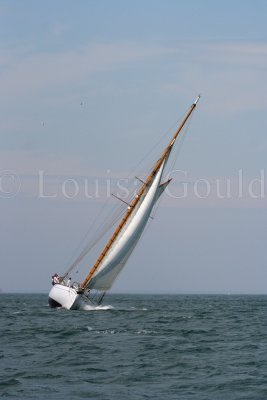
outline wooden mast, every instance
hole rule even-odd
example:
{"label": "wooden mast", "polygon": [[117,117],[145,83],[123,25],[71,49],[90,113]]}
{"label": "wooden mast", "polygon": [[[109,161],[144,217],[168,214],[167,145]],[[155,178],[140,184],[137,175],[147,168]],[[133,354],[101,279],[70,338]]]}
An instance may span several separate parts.
{"label": "wooden mast", "polygon": [[84,289],[90,280],[97,269],[118,235],[130,216],[132,212],[146,188],[150,183],[155,175],[158,171],[162,163],[168,154],[172,147],[180,132],[184,126],[197,104],[200,98],[200,94],[195,101],[191,106],[188,111],[179,127],[178,127],[171,140],[163,152],[161,156],[155,164],[151,172],[135,197],[130,204],[125,214],[109,240],[101,253],[95,263],[82,283],[80,289]]}

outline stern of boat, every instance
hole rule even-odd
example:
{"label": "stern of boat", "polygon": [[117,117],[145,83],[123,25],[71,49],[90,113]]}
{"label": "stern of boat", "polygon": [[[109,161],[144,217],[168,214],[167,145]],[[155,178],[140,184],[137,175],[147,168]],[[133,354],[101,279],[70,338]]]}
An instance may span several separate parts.
{"label": "stern of boat", "polygon": [[78,292],[74,289],[70,287],[60,284],[55,284],[51,289],[49,293],[48,302],[50,307],[53,308],[61,307],[67,309],[78,309],[82,302],[81,295],[77,293]]}

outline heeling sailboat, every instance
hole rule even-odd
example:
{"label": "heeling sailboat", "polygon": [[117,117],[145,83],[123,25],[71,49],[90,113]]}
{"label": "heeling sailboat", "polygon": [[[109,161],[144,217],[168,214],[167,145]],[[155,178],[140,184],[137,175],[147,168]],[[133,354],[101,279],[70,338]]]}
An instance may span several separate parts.
{"label": "heeling sailboat", "polygon": [[[161,182],[164,169],[177,138],[196,106],[201,96],[198,96],[187,112],[182,122],[175,132],[172,138],[164,150],[161,156],[153,166],[149,174],[137,194],[131,202],[128,207],[120,222],[97,259],[80,285],[70,287],[66,285],[64,278],[69,274],[70,268],[60,281],[53,286],[49,294],[49,305],[52,307],[62,307],[68,309],[78,309],[83,307],[88,304],[100,304],[105,294],[111,287],[117,276],[124,266],[139,240],[151,214],[152,210],[159,198],[166,188],[170,181]],[[83,258],[83,252],[80,258]]]}

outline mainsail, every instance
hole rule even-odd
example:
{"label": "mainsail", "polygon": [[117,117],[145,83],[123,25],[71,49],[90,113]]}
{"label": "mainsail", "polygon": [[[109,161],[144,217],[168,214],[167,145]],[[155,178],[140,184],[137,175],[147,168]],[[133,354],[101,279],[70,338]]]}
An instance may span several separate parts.
{"label": "mainsail", "polygon": [[109,250],[101,262],[97,270],[90,281],[88,282],[87,287],[103,291],[108,290],[128,259],[139,240],[150,216],[152,210],[162,191],[160,184],[165,162],[163,162],[152,183],[145,194],[140,199],[130,217],[123,228],[119,233]]}

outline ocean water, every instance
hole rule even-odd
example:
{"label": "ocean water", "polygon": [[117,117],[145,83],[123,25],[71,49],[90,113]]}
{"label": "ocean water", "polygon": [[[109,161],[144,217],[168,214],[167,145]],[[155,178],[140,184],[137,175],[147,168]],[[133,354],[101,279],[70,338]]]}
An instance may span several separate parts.
{"label": "ocean water", "polygon": [[124,295],[111,295],[106,297],[103,308],[92,311],[68,311],[60,309],[50,309],[47,305],[47,295],[15,295],[1,294],[0,336],[1,340],[0,361],[0,399],[97,399],[106,400],[134,399],[238,400],[267,400],[267,296],[258,296]]}

